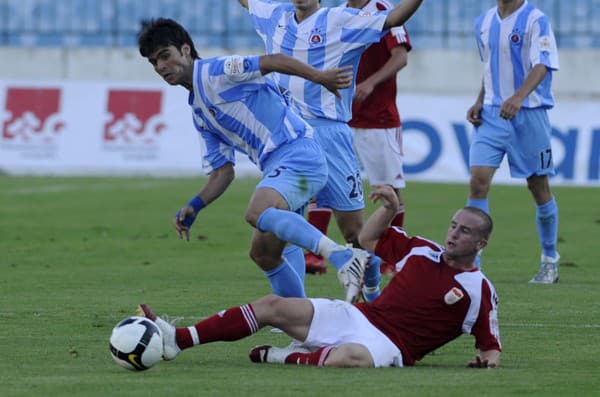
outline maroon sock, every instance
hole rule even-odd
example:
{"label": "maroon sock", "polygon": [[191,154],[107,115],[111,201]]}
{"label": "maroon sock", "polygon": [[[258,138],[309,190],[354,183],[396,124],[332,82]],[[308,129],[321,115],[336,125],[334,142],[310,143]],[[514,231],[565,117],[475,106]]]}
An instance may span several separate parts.
{"label": "maroon sock", "polygon": [[316,205],[314,207],[311,203],[308,210],[308,222],[315,227],[324,234],[325,234],[326,236],[332,213],[330,209],[326,208],[317,208]]}
{"label": "maroon sock", "polygon": [[323,366],[326,360],[330,354],[335,348],[334,346],[327,346],[319,349],[313,352],[309,353],[302,353],[300,352],[292,353],[285,358],[285,363],[288,364],[306,365]]}
{"label": "maroon sock", "polygon": [[182,349],[188,348],[201,343],[208,343],[216,341],[233,341],[241,339],[258,331],[259,327],[252,306],[249,304],[230,308],[197,323],[190,327],[176,328],[176,339],[178,346]]}
{"label": "maroon sock", "polygon": [[404,217],[404,211],[397,213],[392,221],[391,225],[394,226],[401,227],[401,228],[403,227]]}

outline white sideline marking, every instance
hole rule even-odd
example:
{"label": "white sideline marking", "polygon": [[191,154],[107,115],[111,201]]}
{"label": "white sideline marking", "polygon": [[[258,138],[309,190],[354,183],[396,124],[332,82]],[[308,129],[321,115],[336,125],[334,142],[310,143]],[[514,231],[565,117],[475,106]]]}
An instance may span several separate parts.
{"label": "white sideline marking", "polygon": [[571,328],[575,329],[600,328],[600,324],[553,324],[531,323],[500,323],[500,327],[511,327],[534,328]]}
{"label": "white sideline marking", "polygon": [[97,191],[115,189],[115,188],[129,190],[153,188],[165,184],[160,181],[144,181],[142,182],[131,182],[125,183],[121,182],[117,183],[103,183],[86,185],[74,183],[74,184],[53,185],[43,186],[36,186],[12,189],[4,191],[3,193],[17,195],[43,193],[59,193],[69,191],[74,191],[78,190],[85,191]]}

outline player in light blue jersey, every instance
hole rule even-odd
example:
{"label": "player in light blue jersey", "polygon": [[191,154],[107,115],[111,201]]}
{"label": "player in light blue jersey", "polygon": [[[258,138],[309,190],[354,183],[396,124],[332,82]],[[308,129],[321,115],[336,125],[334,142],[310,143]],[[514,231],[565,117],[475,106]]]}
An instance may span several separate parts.
{"label": "player in light blue jersey", "polygon": [[[192,109],[194,125],[205,140],[205,149],[203,165],[209,176],[207,181],[196,195],[177,212],[173,222],[179,237],[189,239],[190,228],[199,211],[223,194],[234,178],[235,151],[245,154],[262,170],[263,176],[250,200],[245,219],[255,228],[250,253],[251,258],[262,268],[276,294],[289,297],[304,297],[304,268],[294,269],[290,263],[297,263],[293,256],[302,256],[301,247],[323,255],[337,268],[339,281],[346,290],[345,300],[354,301],[358,296],[369,254],[365,251],[339,245],[321,233],[297,213],[320,190],[327,180],[327,166],[320,148],[312,137],[313,129],[294,112],[276,84],[264,75],[271,72],[287,73],[303,77],[327,87],[334,95],[338,95],[337,90],[351,85],[352,73],[348,68],[331,68],[321,71],[285,55],[247,56],[233,56],[205,59],[200,59],[188,32],[172,19],[158,19],[149,23],[139,35],[138,42],[141,55],[147,58],[159,75],[169,84],[184,86],[189,92],[188,102]],[[286,242],[294,244],[284,250]]]}
{"label": "player in light blue jersey", "polygon": [[[391,27],[403,25],[418,8],[423,0],[405,0],[389,11],[371,13],[349,7],[321,8],[319,0],[293,0],[290,4],[269,0],[239,0],[240,4],[249,10],[256,30],[265,43],[267,54],[280,53],[290,55],[320,70],[351,65],[356,73],[362,53],[373,43],[378,43]],[[357,238],[363,224],[364,198],[359,164],[352,145],[352,132],[347,124],[351,117],[352,102],[355,86],[355,82],[347,89],[341,91],[341,100],[317,84],[290,75],[276,74],[278,84],[291,92],[300,113],[315,130],[315,137],[326,154],[329,170],[329,176],[326,186],[316,195],[317,207],[332,209],[339,227],[346,241],[358,246]]]}
{"label": "player in light blue jersey", "polygon": [[476,20],[475,32],[480,55],[485,66],[482,87],[475,103],[467,112],[467,120],[476,126],[470,149],[470,168],[471,172],[470,193],[467,205],[478,207],[489,213],[488,194],[493,176],[506,154],[512,177],[525,178],[537,207],[537,228],[542,251],[539,272],[529,281],[533,283],[550,284],[558,281],[558,269],[559,255],[556,249],[558,229],[558,207],[549,185],[548,176],[555,173],[550,139],[552,130],[546,111],[555,105],[551,90],[552,75],[559,67],[556,42],[547,17],[538,9],[524,0],[498,0],[497,6],[487,11]]}

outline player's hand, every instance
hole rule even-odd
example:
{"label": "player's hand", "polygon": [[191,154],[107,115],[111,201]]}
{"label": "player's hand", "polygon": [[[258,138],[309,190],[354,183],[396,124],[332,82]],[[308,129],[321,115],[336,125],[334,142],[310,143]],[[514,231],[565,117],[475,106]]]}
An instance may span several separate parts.
{"label": "player's hand", "polygon": [[499,110],[499,114],[501,118],[508,120],[512,120],[520,109],[522,105],[522,100],[516,96],[512,96],[505,101],[501,106]]}
{"label": "player's hand", "polygon": [[332,69],[325,70],[321,72],[320,84],[322,85],[335,95],[338,99],[342,98],[338,90],[348,88],[352,85],[353,79],[353,69],[352,65],[348,65],[340,68]]}
{"label": "player's hand", "polygon": [[478,103],[476,103],[468,109],[466,119],[473,125],[477,127],[477,126],[481,125],[482,122],[481,117],[482,108],[482,104]]}
{"label": "player's hand", "polygon": [[197,214],[191,206],[187,205],[179,210],[174,217],[173,222],[175,229],[180,239],[183,239],[183,236],[189,242],[189,232],[192,225],[196,218]]}
{"label": "player's hand", "polygon": [[469,368],[486,368],[493,369],[497,367],[495,363],[489,363],[488,360],[483,360],[479,357],[481,356],[476,356],[475,360],[469,362],[468,365]]}
{"label": "player's hand", "polygon": [[375,203],[380,200],[382,206],[387,209],[398,212],[399,206],[399,201],[395,191],[392,186],[388,185],[373,185],[372,187],[373,189],[369,196],[372,202]]}
{"label": "player's hand", "polygon": [[362,103],[369,96],[370,96],[373,91],[375,87],[374,85],[365,80],[356,86],[355,92],[353,100],[358,103]]}

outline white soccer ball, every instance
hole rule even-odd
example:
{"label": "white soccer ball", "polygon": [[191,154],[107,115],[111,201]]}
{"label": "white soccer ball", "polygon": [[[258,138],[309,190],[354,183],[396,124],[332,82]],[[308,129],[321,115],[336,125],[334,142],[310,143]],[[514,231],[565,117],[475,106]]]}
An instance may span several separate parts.
{"label": "white soccer ball", "polygon": [[143,371],[153,366],[162,359],[163,351],[163,345],[162,334],[158,326],[148,318],[136,316],[132,316],[120,321],[113,329],[110,339],[110,348],[111,354],[116,363],[125,368],[134,371]]}

